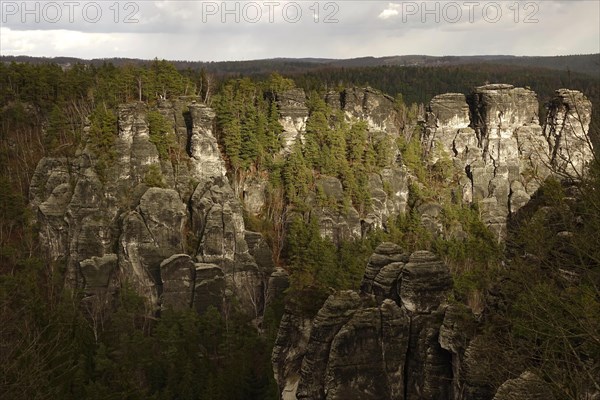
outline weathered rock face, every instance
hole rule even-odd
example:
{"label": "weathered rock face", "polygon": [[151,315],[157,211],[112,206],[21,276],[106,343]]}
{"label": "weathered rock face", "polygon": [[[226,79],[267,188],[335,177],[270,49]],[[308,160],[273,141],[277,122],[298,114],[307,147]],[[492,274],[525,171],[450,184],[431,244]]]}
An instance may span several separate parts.
{"label": "weathered rock face", "polygon": [[257,216],[261,215],[265,209],[265,205],[267,201],[267,180],[256,177],[252,177],[244,181],[242,189],[243,200],[245,208],[250,214]]}
{"label": "weathered rock face", "polygon": [[403,252],[399,246],[392,243],[383,243],[377,247],[375,252],[370,258],[366,268],[360,288],[361,292],[374,294],[380,302],[385,298],[390,298],[398,301],[398,288],[395,286],[399,280],[400,273],[410,256]]}
{"label": "weathered rock face", "polygon": [[214,264],[198,263],[195,266],[195,279],[193,289],[193,305],[198,313],[202,313],[206,311],[208,307],[214,307],[218,310],[222,310],[225,301],[226,279],[222,269],[218,266]]}
{"label": "weathered rock face", "polygon": [[354,398],[375,399],[398,398],[404,392],[404,366],[403,359],[408,345],[409,321],[405,311],[389,298],[377,307],[372,296],[361,296],[351,290],[330,296],[313,321],[310,336],[305,348],[300,370],[298,389],[296,395],[289,398],[308,399],[347,399]]}
{"label": "weathered rock face", "polygon": [[449,93],[439,95],[433,98],[430,103],[427,115],[427,125],[423,139],[424,147],[431,156],[431,160],[434,164],[442,155],[445,150],[447,156],[453,155],[450,151],[454,149],[454,142],[458,133],[460,133],[465,136],[472,132],[474,137],[473,129],[469,128],[470,122],[470,111],[464,95],[456,93]]}
{"label": "weathered rock face", "polygon": [[386,227],[389,218],[405,213],[407,206],[409,194],[409,189],[408,174],[405,168],[399,165],[394,165],[385,168],[378,173],[372,173],[369,177],[369,187],[371,202],[366,216],[362,221],[362,234],[364,235],[374,228],[379,228]]}
{"label": "weathered rock face", "polygon": [[550,155],[552,166],[560,173],[564,173],[570,176],[580,177],[584,172],[586,164],[593,158],[591,142],[587,134],[591,120],[592,104],[580,91],[561,89],[556,91],[556,96],[548,106],[548,113],[544,133],[549,143],[551,151]]}
{"label": "weathered rock face", "polygon": [[349,88],[340,93],[339,100],[339,107],[350,118],[365,120],[368,124],[369,130],[375,132],[386,132],[387,134],[397,136],[399,132],[395,121],[396,115],[393,98],[371,88]]}
{"label": "weathered rock face", "polygon": [[506,235],[506,218],[527,203],[544,179],[553,173],[568,173],[575,177],[581,175],[586,164],[592,157],[588,133],[592,105],[580,92],[563,89],[557,91],[557,96],[549,105],[548,117],[544,129],[540,126],[538,114],[539,105],[536,94],[530,90],[503,84],[493,84],[476,88],[470,97],[452,93],[436,96],[429,105],[426,128],[423,143],[433,164],[444,158],[452,160],[457,170],[465,172],[459,179],[463,201],[479,203],[483,220],[501,241]]}
{"label": "weathered rock face", "polygon": [[[366,269],[360,292],[344,291],[330,296],[312,321],[303,318],[304,334],[299,334],[292,321],[299,318],[289,310],[285,313],[273,354],[273,363],[283,399],[448,399],[451,392],[452,371],[451,354],[439,345],[440,330],[444,320],[445,310],[443,305],[451,287],[450,275],[446,267],[430,252],[417,252],[410,256],[392,243],[383,243],[373,254]],[[409,304],[417,304],[409,310],[404,303],[406,298]],[[294,356],[293,361],[286,354]]]}
{"label": "weathered rock face", "polygon": [[121,234],[118,240],[119,268],[122,278],[132,283],[138,292],[150,300],[151,304],[157,304],[162,283],[160,263],[174,254],[183,253],[183,226],[185,222],[186,212],[185,207],[177,192],[173,190],[154,188],[149,188],[141,198],[137,210],[128,212],[123,217]]}
{"label": "weathered rock face", "polygon": [[451,361],[452,385],[447,385],[451,394],[450,399],[485,399],[491,397],[491,393],[472,397],[467,394],[471,388],[465,376],[469,374],[465,372],[464,362],[466,349],[475,335],[477,326],[473,313],[464,306],[456,305],[451,305],[446,308],[442,324],[440,328],[438,341],[442,349],[447,350],[451,355]]}
{"label": "weathered rock face", "polygon": [[306,352],[306,347],[311,335],[312,325],[312,319],[298,314],[288,308],[284,314],[280,323],[278,335],[273,350],[272,357],[272,361],[274,369],[274,376],[279,386],[282,400],[297,400],[296,396],[300,379],[300,374],[303,358]]}
{"label": "weathered rock face", "polygon": [[352,207],[348,207],[343,211],[336,205],[344,203],[344,193],[341,181],[334,177],[323,176],[317,180],[316,186],[324,199],[319,199],[314,196],[310,196],[307,200],[307,204],[311,205],[311,215],[317,219],[322,237],[326,237],[336,242],[343,240],[347,240],[361,236],[361,222],[359,213]]}
{"label": "weathered rock face", "polygon": [[409,261],[401,271],[401,281],[399,289],[402,304],[410,312],[422,314],[434,312],[444,300],[452,286],[452,281],[447,268],[435,255],[427,251],[417,251],[410,256]]}
{"label": "weathered rock face", "polygon": [[485,336],[478,333],[480,327],[473,313],[465,305],[445,303],[452,286],[450,273],[444,264],[430,252],[418,251],[408,255],[393,243],[383,243],[378,247],[367,265],[360,292],[343,291],[330,295],[313,319],[303,315],[290,307],[286,309],[273,352],[272,362],[282,398],[287,400],[306,399],[347,399],[412,400],[420,399],[465,400],[554,399],[551,390],[541,379],[527,372],[516,379],[508,380],[496,390],[497,384],[489,380],[497,378],[498,363],[511,363],[510,354],[501,360],[490,357],[490,344]]}
{"label": "weathered rock face", "polygon": [[[118,112],[118,130],[115,134],[113,161],[100,165],[103,155],[96,154],[90,144],[81,149],[74,159],[45,158],[38,165],[30,192],[32,207],[37,210],[41,231],[41,241],[52,260],[63,260],[66,265],[68,284],[92,295],[111,295],[126,281],[146,298],[149,312],[162,307],[186,308],[193,307],[201,311],[212,305],[219,308],[232,296],[236,297],[242,309],[258,317],[264,305],[265,286],[274,266],[266,262],[265,249],[259,238],[253,238],[253,254],[260,254],[261,266],[257,265],[248,247],[242,212],[242,206],[233,193],[226,176],[226,170],[213,131],[215,113],[209,108],[189,98],[159,102],[158,110],[173,126],[172,134],[179,148],[172,160],[159,159],[157,148],[150,139],[146,104],[134,103],[120,106]],[[159,175],[164,187],[148,187],[147,175],[152,172]]]}
{"label": "weathered rock face", "polygon": [[[335,177],[322,176],[316,184],[326,198],[325,204],[313,193],[304,201],[312,207],[312,212],[318,219],[322,236],[327,237],[336,242],[342,240],[362,237],[374,229],[386,227],[389,218],[405,212],[408,199],[408,174],[405,168],[395,160],[397,155],[393,154],[388,166],[377,173],[371,173],[368,178],[368,189],[372,200],[366,210],[358,210],[344,203],[344,192],[340,180]],[[392,98],[376,90],[369,88],[349,88],[339,92],[333,91],[326,94],[325,101],[331,109],[342,111],[348,123],[365,121],[370,135],[379,138],[388,137],[393,143],[400,133],[397,124],[397,112]],[[303,143],[309,112],[306,103],[306,95],[302,89],[292,89],[275,95],[280,117],[279,121],[284,129],[281,137],[283,154],[290,154],[295,143]],[[243,185],[245,209],[258,216],[264,208],[265,200],[265,183],[252,178]],[[303,215],[308,219],[310,215]]]}
{"label": "weathered rock face", "polygon": [[190,256],[186,254],[176,254],[162,261],[160,265],[160,275],[163,283],[161,304],[171,304],[174,308],[183,309],[192,305],[193,301],[193,287],[196,277],[195,271],[196,267]]}
{"label": "weathered rock face", "polygon": [[493,400],[519,400],[523,399],[534,400],[552,400],[555,398],[548,385],[537,376],[530,372],[524,372],[521,376],[515,379],[508,380],[500,386]]}
{"label": "weathered rock face", "polygon": [[280,117],[279,121],[283,128],[282,140],[283,152],[287,154],[291,152],[293,147],[297,140],[302,140],[305,130],[308,117],[308,109],[306,105],[306,95],[302,89],[296,88],[277,94],[276,99],[278,108],[280,113]]}
{"label": "weathered rock face", "polygon": [[326,398],[339,400],[352,398],[371,399],[397,398],[404,392],[404,369],[403,356],[406,352],[409,334],[408,325],[409,320],[404,310],[391,300],[386,300],[378,307],[359,308],[352,316],[338,331],[331,343],[325,375],[324,391]]}
{"label": "weathered rock face", "polygon": [[199,183],[190,200],[190,206],[192,210],[192,231],[201,233],[201,239],[199,243],[198,255],[204,262],[212,262],[218,260],[224,260],[233,261],[238,254],[243,254],[248,251],[244,236],[244,225],[241,205],[236,199],[232,190],[224,176],[220,176],[216,179],[210,180],[203,186]]}

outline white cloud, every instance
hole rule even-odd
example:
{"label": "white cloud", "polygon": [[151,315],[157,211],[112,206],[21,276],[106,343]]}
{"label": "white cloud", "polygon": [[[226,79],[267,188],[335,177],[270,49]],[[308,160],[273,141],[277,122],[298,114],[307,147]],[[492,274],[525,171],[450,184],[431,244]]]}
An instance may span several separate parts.
{"label": "white cloud", "polygon": [[123,56],[120,52],[115,51],[121,39],[126,39],[120,35],[116,35],[104,33],[88,33],[64,30],[42,30],[14,31],[8,28],[2,27],[0,30],[0,46],[3,54],[22,54],[36,56],[52,56],[65,55],[81,57],[98,57],[97,53],[97,49],[108,49],[116,55]]}
{"label": "white cloud", "polygon": [[398,16],[399,14],[400,5],[398,4],[392,3],[388,3],[387,8],[382,11],[378,16],[378,18],[383,19],[388,19],[392,17]]}

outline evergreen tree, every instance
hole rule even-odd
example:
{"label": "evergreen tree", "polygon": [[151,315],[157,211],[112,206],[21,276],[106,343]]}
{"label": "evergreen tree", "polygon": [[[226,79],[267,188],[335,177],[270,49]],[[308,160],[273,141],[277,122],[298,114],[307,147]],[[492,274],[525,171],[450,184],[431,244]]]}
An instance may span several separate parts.
{"label": "evergreen tree", "polygon": [[365,121],[360,121],[353,124],[350,129],[347,136],[347,141],[346,145],[347,153],[347,157],[348,161],[352,164],[362,163],[363,161],[364,154],[366,150],[367,134],[367,125]]}
{"label": "evergreen tree", "polygon": [[241,120],[240,133],[241,142],[240,155],[241,164],[244,169],[248,169],[252,165],[256,164],[259,151],[259,141],[257,136],[258,132],[257,133],[258,114],[256,108],[253,106],[247,108],[243,114],[243,119]]}
{"label": "evergreen tree", "polygon": [[60,104],[56,104],[52,109],[48,119],[48,125],[46,131],[46,135],[44,139],[46,150],[51,153],[55,150],[62,144],[66,143],[66,138],[70,136],[70,128],[64,110],[64,105]]}
{"label": "evergreen tree", "polygon": [[296,143],[284,166],[283,173],[283,178],[286,196],[289,202],[296,205],[301,206],[305,198],[308,194],[310,186],[312,183],[312,173],[303,156],[301,144]]}
{"label": "evergreen tree", "polygon": [[96,154],[98,160],[95,168],[101,179],[105,179],[105,173],[116,157],[115,143],[117,135],[117,118],[114,112],[104,105],[96,108],[91,116],[91,125],[89,135],[89,142],[91,146],[91,150]]}
{"label": "evergreen tree", "polygon": [[270,104],[268,115],[267,126],[265,138],[265,144],[264,148],[268,153],[273,155],[280,149],[281,145],[280,141],[280,137],[283,132],[283,128],[279,121],[279,112],[276,104],[273,100]]}
{"label": "evergreen tree", "polygon": [[149,140],[156,146],[160,159],[166,160],[172,152],[176,151],[177,145],[174,135],[172,132],[172,126],[160,112],[156,111],[148,111],[147,115],[149,128]]}
{"label": "evergreen tree", "polygon": [[241,164],[240,154],[242,142],[240,121],[239,120],[237,111],[235,108],[235,96],[234,89],[232,85],[225,86],[215,102],[215,106],[217,113],[217,124],[219,131],[220,138],[224,145],[226,155],[229,161],[234,168],[239,168]]}

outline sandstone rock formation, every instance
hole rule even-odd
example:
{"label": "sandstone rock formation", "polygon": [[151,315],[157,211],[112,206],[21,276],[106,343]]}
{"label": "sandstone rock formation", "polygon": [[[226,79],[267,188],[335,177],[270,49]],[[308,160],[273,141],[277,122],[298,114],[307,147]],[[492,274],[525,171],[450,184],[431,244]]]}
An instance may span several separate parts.
{"label": "sandstone rock formation", "polygon": [[460,180],[463,201],[478,203],[483,220],[501,241],[506,235],[506,218],[527,203],[542,181],[552,174],[562,176],[580,177],[592,156],[588,132],[592,105],[582,93],[563,89],[557,91],[555,99],[548,105],[548,115],[544,129],[540,124],[538,113],[539,106],[536,94],[531,90],[504,84],[478,86],[470,96],[452,93],[437,96],[430,102],[423,142],[431,163],[435,163],[444,158],[451,159],[458,171],[464,171]]}
{"label": "sandstone rock formation", "polygon": [[[360,119],[367,121],[369,130],[375,132],[384,132],[389,135],[397,136],[399,132],[395,119],[396,113],[393,102],[393,98],[371,88],[348,88],[341,92],[339,96],[339,107],[349,118]],[[334,101],[334,107],[337,105]]]}
{"label": "sandstone rock formation", "polygon": [[[434,399],[447,398],[451,390],[448,384],[452,379],[451,354],[439,345],[439,336],[445,313],[445,299],[452,287],[448,269],[430,252],[416,252],[409,256],[394,244],[384,243],[378,247],[368,263],[360,292],[344,291],[331,295],[311,321],[288,310],[284,316],[273,354],[274,367],[283,398],[288,399]],[[301,322],[302,330],[294,326],[294,322]]]}
{"label": "sandstone rock formation", "polygon": [[302,89],[296,88],[276,94],[277,105],[280,113],[280,123],[284,130],[282,136],[283,153],[290,153],[297,140],[302,140],[305,132],[306,124],[308,117],[308,109],[306,105],[306,95]]}
{"label": "sandstone rock formation", "polygon": [[308,341],[311,335],[312,327],[312,319],[299,313],[287,308],[281,320],[277,338],[273,349],[272,356],[274,375],[279,387],[282,400],[297,400],[296,395],[300,381],[300,372]]}
{"label": "sandstone rock formation", "polygon": [[[41,244],[51,259],[66,265],[66,284],[85,293],[88,300],[106,303],[127,283],[146,299],[149,314],[166,307],[204,311],[209,307],[220,309],[235,302],[245,314],[258,318],[268,303],[279,300],[289,281],[286,270],[274,266],[271,251],[260,234],[245,230],[243,207],[228,180],[226,167],[213,131],[215,115],[213,110],[191,98],[160,100],[157,111],[172,124],[177,150],[166,160],[150,138],[147,104],[133,103],[118,107],[118,130],[108,164],[91,146],[89,126],[84,133],[88,142],[73,158],[53,157],[41,159],[32,181],[29,200],[38,217]],[[445,303],[453,283],[447,267],[433,254],[422,250],[409,254],[392,243],[383,243],[370,258],[359,291],[342,291],[331,295],[312,318],[288,306],[283,317],[272,358],[276,378],[283,399],[416,399],[491,400],[495,393],[481,378],[479,361],[486,350],[476,332],[475,319],[469,310]],[[422,142],[431,164],[448,161],[460,172],[458,181],[462,202],[478,204],[483,219],[500,240],[505,237],[507,220],[526,204],[548,175],[580,177],[592,155],[587,133],[592,104],[579,92],[560,89],[550,104],[544,128],[539,124],[537,96],[531,90],[498,84],[479,87],[469,96],[453,93],[436,96],[429,105]],[[345,199],[339,178],[319,175],[316,184],[335,205],[320,204],[313,193],[305,200],[319,223],[321,235],[335,241],[362,237],[375,228],[385,227],[387,219],[404,213],[408,203],[410,172],[395,156],[384,169],[367,177],[371,201],[366,210],[338,206]],[[392,99],[370,88],[327,93],[326,102],[351,121],[366,120],[370,134],[386,135],[395,140],[399,133]],[[290,152],[294,145],[302,143],[308,112],[305,93],[299,88],[275,94],[284,132],[282,156]],[[507,382],[497,391],[496,400],[546,395],[536,381],[527,374]],[[257,178],[244,182],[243,193],[247,212],[260,215],[266,202],[266,183]],[[424,225],[435,234],[442,234],[441,205],[427,201],[417,207]],[[159,181],[148,179],[152,174],[160,176]]]}
{"label": "sandstone rock formation", "polygon": [[[340,211],[340,205],[343,201],[343,191],[341,181],[336,177],[322,177],[317,184],[327,198],[338,203],[335,205],[318,205],[314,195],[305,200],[319,221],[322,236],[338,241],[343,239],[360,238],[373,229],[385,227],[389,218],[405,212],[408,199],[408,174],[405,168],[395,161],[395,156],[390,164],[377,173],[370,173],[368,181],[368,187],[372,200],[368,210],[361,213],[353,207],[344,207],[344,211]],[[392,98],[372,88],[349,88],[339,92],[328,92],[325,99],[331,109],[342,111],[347,121],[351,123],[364,120],[367,124],[369,133],[378,137],[388,136],[393,143],[400,133],[397,124],[397,112]],[[289,154],[296,143],[302,144],[309,114],[306,95],[302,89],[297,88],[274,94],[281,118],[278,120],[284,129],[282,136],[282,154]],[[264,185],[254,179],[244,184],[244,202],[247,210],[256,215],[260,214],[265,202]]]}
{"label": "sandstone rock formation", "polygon": [[[112,295],[126,282],[146,298],[149,312],[165,307],[184,308],[193,307],[201,311],[211,305],[219,308],[231,296],[236,296],[243,310],[258,317],[264,305],[264,290],[274,266],[269,262],[261,238],[245,231],[241,204],[234,194],[226,176],[226,169],[213,132],[215,114],[211,109],[191,98],[159,101],[158,112],[174,126],[172,131],[177,147],[171,159],[161,159],[156,146],[150,137],[147,104],[133,103],[120,106],[118,112],[118,131],[115,135],[114,153],[107,163],[92,147],[87,128],[88,144],[78,151],[76,158],[45,158],[39,164],[33,179],[30,194],[31,205],[38,213],[42,243],[51,259],[65,262],[68,285],[91,295]],[[148,173],[159,174],[161,187],[149,187]],[[255,261],[253,254],[260,258],[260,267]],[[252,243],[252,250],[248,247],[247,236]]]}
{"label": "sandstone rock formation", "polygon": [[[441,94],[433,98],[428,106],[422,142],[430,166],[440,162],[440,168],[446,168],[447,162],[459,171],[457,193],[463,202],[478,204],[483,220],[500,241],[506,236],[506,220],[527,203],[543,181],[551,174],[579,177],[592,157],[588,133],[592,105],[580,92],[563,89],[556,91],[556,97],[547,105],[548,111],[544,126],[539,121],[539,102],[534,91],[505,84],[491,84],[475,88],[469,96],[458,93]],[[389,166],[369,176],[369,189],[371,201],[368,209],[360,212],[351,207],[340,213],[339,207],[316,205],[313,198],[307,199],[320,223],[322,235],[335,241],[363,236],[374,228],[385,228],[388,219],[406,211],[409,191],[410,172],[394,156]],[[326,94],[325,99],[331,109],[342,111],[348,122],[366,121],[371,135],[387,136],[394,142],[400,134],[393,99],[371,88],[347,88],[340,92],[331,91]],[[280,116],[280,122],[284,128],[283,141],[283,153],[289,153],[296,140],[303,142],[308,112],[305,93],[300,89],[294,89],[276,95]],[[244,186],[246,208],[258,214],[264,205],[264,186],[252,180]],[[329,198],[342,202],[341,183],[334,177],[323,177],[318,183]],[[435,235],[443,234],[437,215],[430,215],[439,204],[430,203],[422,212],[424,225]]]}
{"label": "sandstone rock formation", "polygon": [[332,293],[312,319],[293,307],[286,308],[272,355],[273,366],[282,400],[306,399],[317,400],[340,399],[414,400],[419,399],[462,400],[554,399],[553,395],[547,384],[530,372],[524,372],[519,378],[508,380],[496,390],[488,375],[498,376],[498,363],[510,363],[510,354],[503,360],[490,358],[490,344],[478,330],[479,324],[474,314],[465,305],[446,302],[452,287],[451,276],[446,266],[432,253],[420,250],[409,255],[393,243],[382,243],[371,257],[365,270],[360,292],[348,290]]}
{"label": "sandstone rock formation", "polygon": [[588,134],[591,117],[592,103],[580,92],[575,90],[561,89],[556,91],[556,96],[548,106],[548,111],[544,133],[550,145],[550,154],[552,166],[560,173],[570,176],[580,177],[584,173],[586,164],[593,158],[591,141]]}
{"label": "sandstone rock formation", "polygon": [[526,371],[517,378],[515,379],[508,380],[500,386],[493,400],[519,400],[523,399],[534,400],[552,400],[555,398],[552,392],[546,383],[533,373]]}

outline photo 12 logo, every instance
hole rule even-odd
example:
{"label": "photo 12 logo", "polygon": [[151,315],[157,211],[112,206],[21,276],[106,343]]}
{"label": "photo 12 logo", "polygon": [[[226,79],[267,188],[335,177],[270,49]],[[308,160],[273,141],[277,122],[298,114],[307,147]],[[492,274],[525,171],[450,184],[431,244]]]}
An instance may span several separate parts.
{"label": "photo 12 logo", "polygon": [[[103,22],[126,23],[140,23],[140,8],[155,7],[153,2],[116,1],[3,1],[0,4],[1,23],[21,24],[32,23],[96,23]],[[209,1],[200,0],[181,2],[196,6],[190,12],[200,13],[197,17],[200,23],[249,23],[253,24],[261,22],[272,23],[280,22],[291,23],[297,23],[303,20],[309,20],[315,23],[337,23],[340,10],[339,3],[331,1]]]}
{"label": "photo 12 logo", "polygon": [[458,23],[465,22],[474,23],[480,20],[490,23],[497,23],[504,19],[509,19],[516,23],[538,23],[537,15],[540,9],[539,3],[531,1],[465,1],[461,2],[453,1],[408,1],[397,4],[392,8],[387,10],[389,15],[400,15],[403,23],[414,22],[429,23],[433,22]]}
{"label": "photo 12 logo", "polygon": [[340,9],[339,4],[333,1],[323,2],[288,1],[284,2],[270,1],[202,1],[201,6],[202,22],[205,23],[218,21],[222,23],[236,22],[254,23],[263,22],[274,23],[279,21],[289,23],[297,23],[304,19],[309,19],[315,23],[339,23],[338,16]]}
{"label": "photo 12 logo", "polygon": [[2,23],[72,23],[97,23],[102,21],[118,23],[139,23],[140,3],[134,2],[80,1],[64,1],[60,2],[50,1],[1,1],[0,14]]}

